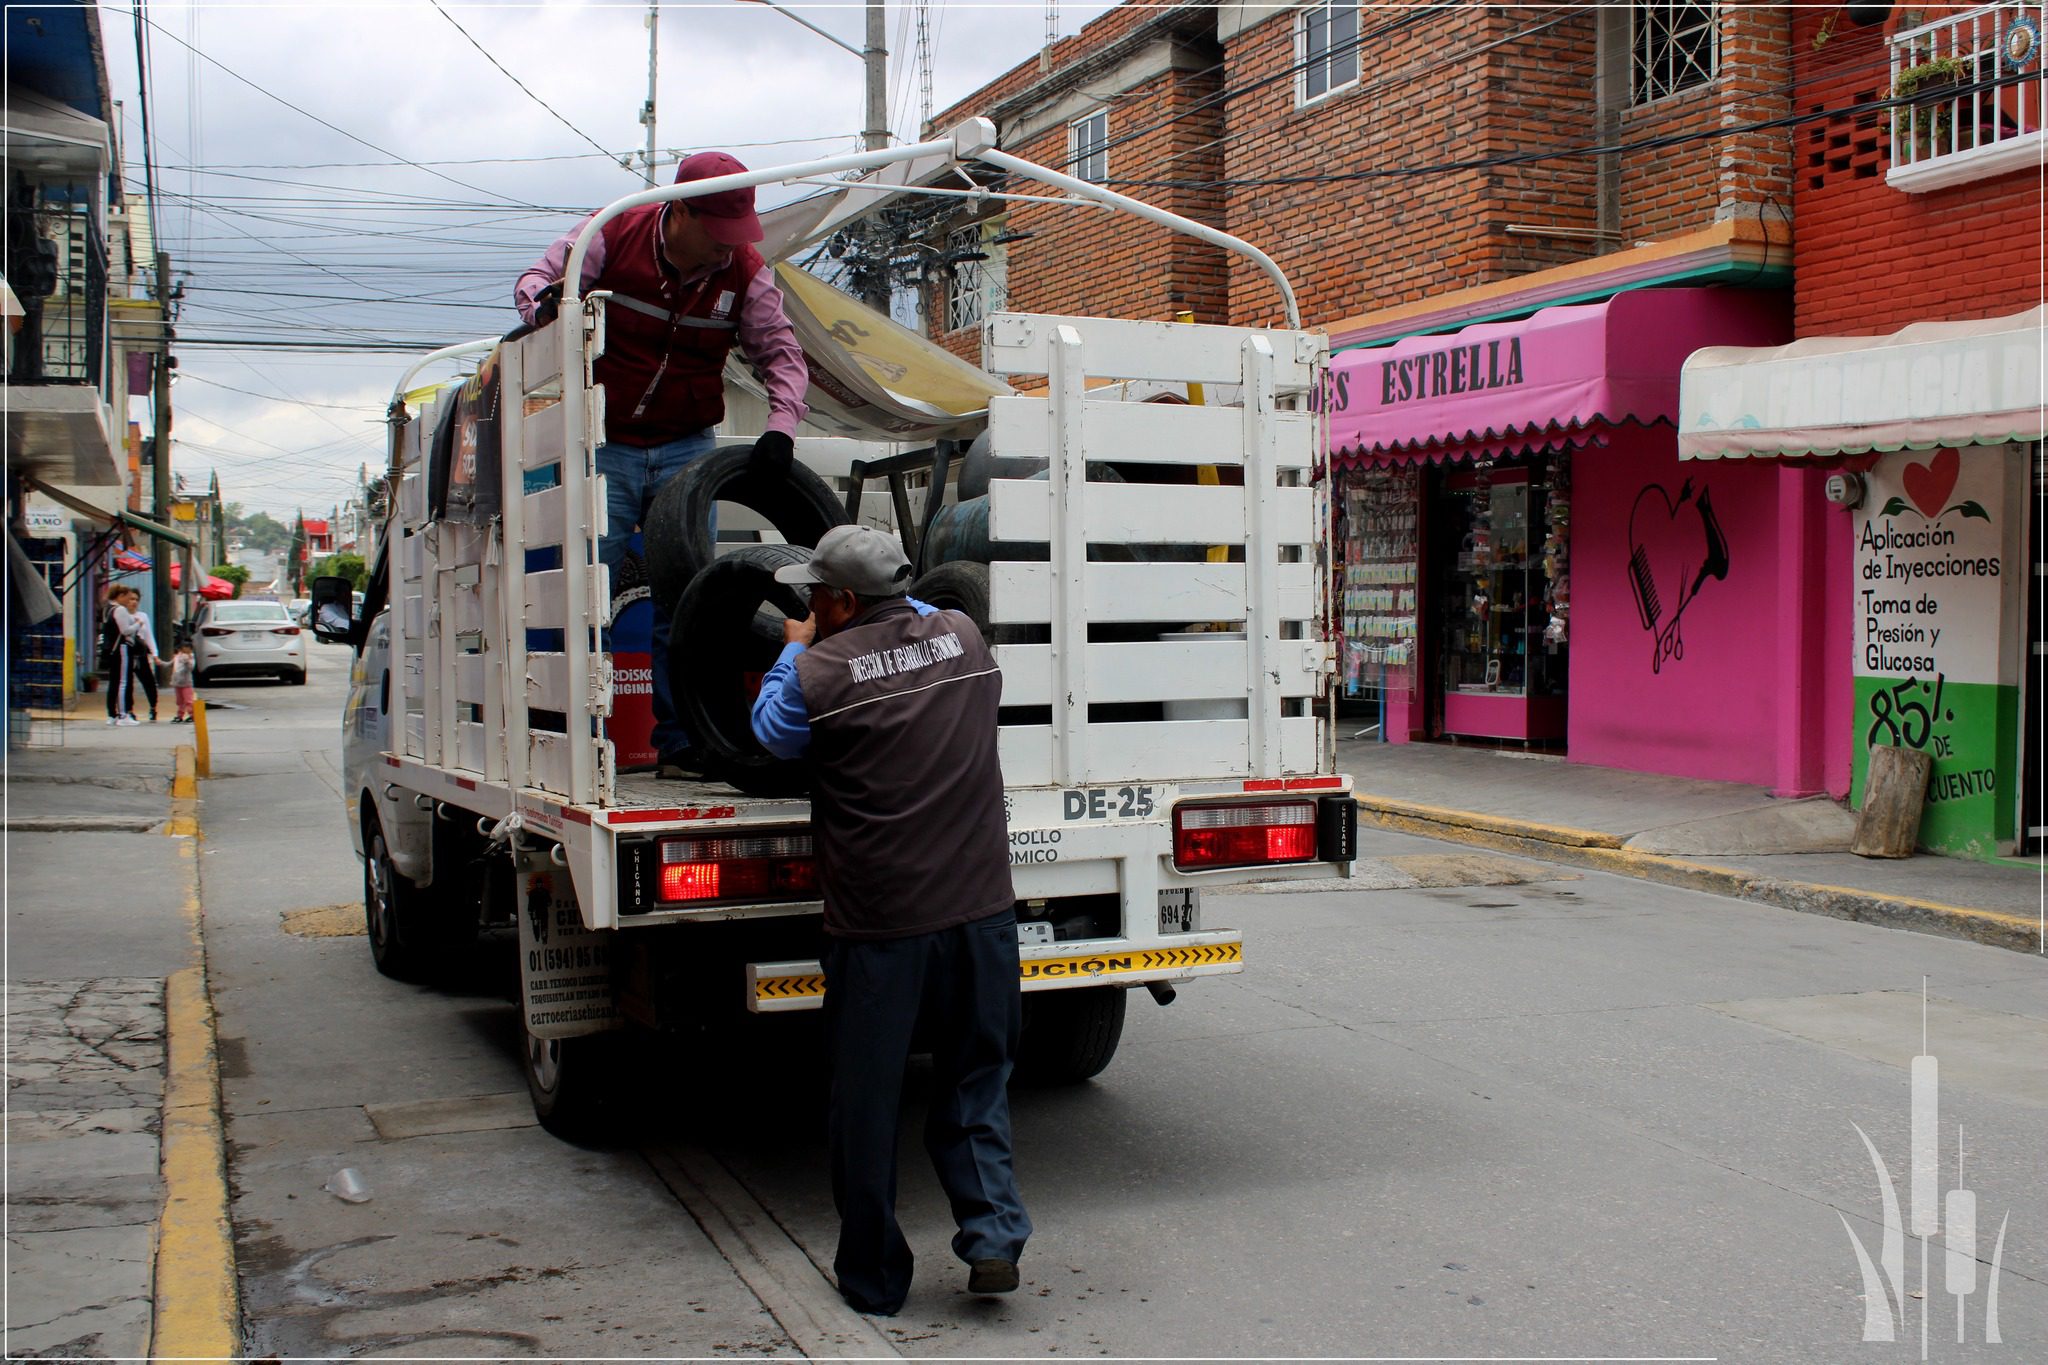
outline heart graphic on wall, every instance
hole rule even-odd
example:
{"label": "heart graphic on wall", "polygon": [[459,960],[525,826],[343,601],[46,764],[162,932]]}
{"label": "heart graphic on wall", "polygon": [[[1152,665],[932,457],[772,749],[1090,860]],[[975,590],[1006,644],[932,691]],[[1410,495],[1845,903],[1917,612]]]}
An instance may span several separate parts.
{"label": "heart graphic on wall", "polygon": [[1654,636],[1652,672],[1660,672],[1665,660],[1684,658],[1680,625],[1684,612],[1707,580],[1725,580],[1729,570],[1728,546],[1705,487],[1696,491],[1688,479],[1674,499],[1660,484],[1645,485],[1637,495],[1630,514],[1628,576],[1642,627]]}
{"label": "heart graphic on wall", "polygon": [[1960,470],[1960,453],[1952,448],[1939,450],[1928,464],[1908,464],[1903,471],[1902,482],[1909,498],[1925,517],[1932,519],[1940,514],[1955,486]]}
{"label": "heart graphic on wall", "polygon": [[1952,447],[1938,450],[1926,464],[1905,464],[1900,477],[1907,497],[1894,496],[1888,499],[1881,512],[1883,516],[1897,516],[1907,510],[1909,503],[1929,522],[1949,513],[1989,520],[1987,511],[1975,500],[1967,499],[1950,506],[1948,500],[1955,490],[1961,470],[1961,453]]}

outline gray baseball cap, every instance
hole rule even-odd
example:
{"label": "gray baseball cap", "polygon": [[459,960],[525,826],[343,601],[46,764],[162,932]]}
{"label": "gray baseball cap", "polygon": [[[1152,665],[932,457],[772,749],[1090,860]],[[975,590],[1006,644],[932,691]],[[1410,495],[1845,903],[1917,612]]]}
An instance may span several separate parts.
{"label": "gray baseball cap", "polygon": [[808,563],[786,566],[775,571],[775,580],[790,584],[821,583],[871,599],[904,594],[913,571],[896,537],[869,526],[845,525],[828,530],[819,541]]}

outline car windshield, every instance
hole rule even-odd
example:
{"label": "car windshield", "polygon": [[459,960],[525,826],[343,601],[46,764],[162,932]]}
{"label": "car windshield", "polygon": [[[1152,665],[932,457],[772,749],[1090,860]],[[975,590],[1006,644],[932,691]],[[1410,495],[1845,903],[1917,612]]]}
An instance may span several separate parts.
{"label": "car windshield", "polygon": [[226,624],[249,623],[289,620],[288,615],[283,606],[277,602],[222,603],[211,610],[210,620],[215,623]]}

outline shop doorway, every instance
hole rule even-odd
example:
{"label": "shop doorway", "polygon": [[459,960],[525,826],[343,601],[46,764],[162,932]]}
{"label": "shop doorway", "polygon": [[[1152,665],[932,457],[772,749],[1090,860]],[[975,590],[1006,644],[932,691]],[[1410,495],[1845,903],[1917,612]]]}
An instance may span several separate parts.
{"label": "shop doorway", "polygon": [[1430,738],[1503,743],[1562,751],[1566,737],[1567,643],[1568,594],[1565,495],[1558,485],[1569,480],[1563,460],[1539,457],[1433,468],[1428,473],[1425,683]]}

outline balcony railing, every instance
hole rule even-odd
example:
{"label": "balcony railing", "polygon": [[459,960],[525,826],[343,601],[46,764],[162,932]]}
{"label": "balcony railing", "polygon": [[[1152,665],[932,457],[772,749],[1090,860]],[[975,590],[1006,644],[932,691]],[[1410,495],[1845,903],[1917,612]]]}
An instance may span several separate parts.
{"label": "balcony railing", "polygon": [[107,256],[105,240],[92,215],[83,208],[58,205],[25,206],[10,202],[6,214],[4,272],[26,314],[12,344],[7,373],[9,383],[68,383],[100,385],[107,348]]}
{"label": "balcony railing", "polygon": [[2043,4],[2002,2],[1951,14],[1896,34],[1890,42],[1891,93],[1904,101],[1891,110],[1891,184],[1913,193],[2030,167],[2039,153],[2043,115]]}

